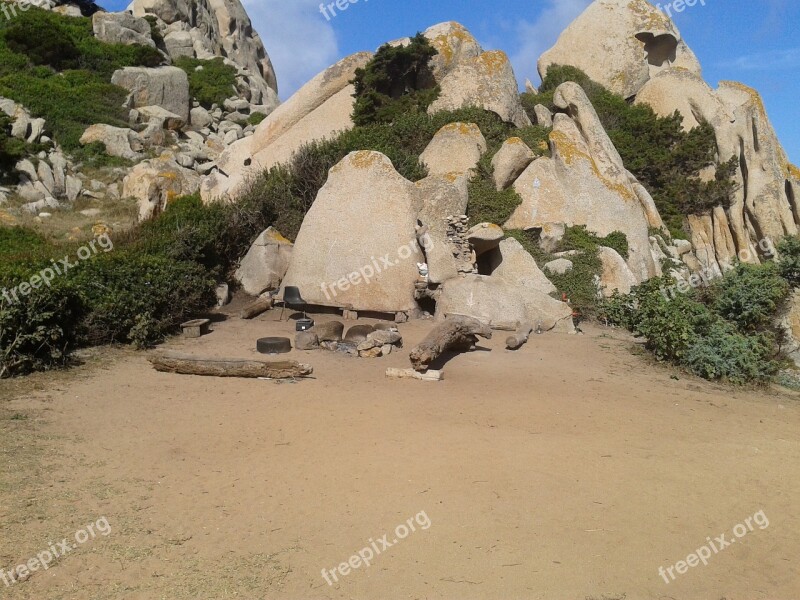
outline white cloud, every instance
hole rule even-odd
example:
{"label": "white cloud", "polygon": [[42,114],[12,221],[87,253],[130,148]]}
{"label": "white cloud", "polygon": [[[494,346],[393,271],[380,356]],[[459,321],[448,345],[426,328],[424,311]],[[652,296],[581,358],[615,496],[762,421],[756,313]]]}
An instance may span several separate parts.
{"label": "white cloud", "polygon": [[242,0],[256,30],[260,35],[276,71],[280,97],[285,100],[307,81],[339,59],[339,50],[334,31],[331,26],[319,12],[319,0]]}
{"label": "white cloud", "polygon": [[538,81],[537,61],[541,54],[553,46],[561,32],[590,4],[592,0],[547,0],[544,8],[534,22],[522,21],[517,24],[518,50],[511,55],[511,60],[516,74],[521,82],[528,78],[535,83]]}

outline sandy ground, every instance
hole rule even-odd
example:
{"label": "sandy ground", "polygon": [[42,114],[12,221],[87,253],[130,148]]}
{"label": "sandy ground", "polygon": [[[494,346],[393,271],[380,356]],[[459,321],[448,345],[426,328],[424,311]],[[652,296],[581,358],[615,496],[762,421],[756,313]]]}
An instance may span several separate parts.
{"label": "sandy ground", "polygon": [[[0,568],[10,569],[105,517],[112,531],[76,545],[53,565],[7,587],[0,580],[0,597],[42,599],[549,599],[795,600],[800,597],[800,510],[800,402],[792,392],[732,389],[703,382],[650,362],[622,332],[588,326],[584,336],[536,335],[519,353],[505,351],[502,331],[475,352],[455,357],[445,365],[445,382],[386,381],[385,368],[408,366],[407,352],[428,331],[429,322],[400,324],[407,349],[384,359],[356,359],[321,351],[290,355],[315,367],[315,378],[295,383],[201,378],[155,373],[142,353],[115,349],[96,351],[74,370],[0,383],[2,478],[0,489]],[[256,337],[292,333],[273,311],[250,323],[231,318],[198,341],[173,340],[169,346],[200,355],[249,357]],[[659,574],[723,533],[735,542],[688,571],[667,584]],[[367,546],[382,552],[328,586],[321,569],[333,569]],[[760,510],[769,521],[736,540],[733,529]],[[409,518],[416,528],[403,538]],[[376,542],[386,534],[389,549]]]}

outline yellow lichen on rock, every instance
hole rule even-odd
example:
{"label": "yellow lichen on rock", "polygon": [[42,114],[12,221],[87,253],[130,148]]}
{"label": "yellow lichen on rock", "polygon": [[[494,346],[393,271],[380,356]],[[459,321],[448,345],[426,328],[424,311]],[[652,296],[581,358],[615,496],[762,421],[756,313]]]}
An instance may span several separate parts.
{"label": "yellow lichen on rock", "polygon": [[350,162],[354,168],[363,169],[369,169],[382,161],[382,155],[377,152],[366,150],[362,151],[359,151],[355,153]]}
{"label": "yellow lichen on rock", "polygon": [[449,33],[440,35],[430,40],[430,43],[434,46],[445,61],[445,65],[448,66],[452,63],[455,53],[453,46],[453,39],[463,42],[469,42],[473,39],[470,33],[461,25],[455,22],[451,22],[452,29]]}
{"label": "yellow lichen on rock", "polygon": [[498,51],[489,51],[483,53],[475,59],[476,63],[489,75],[495,75],[499,74],[505,69],[509,62],[508,57],[505,52],[497,50]]}

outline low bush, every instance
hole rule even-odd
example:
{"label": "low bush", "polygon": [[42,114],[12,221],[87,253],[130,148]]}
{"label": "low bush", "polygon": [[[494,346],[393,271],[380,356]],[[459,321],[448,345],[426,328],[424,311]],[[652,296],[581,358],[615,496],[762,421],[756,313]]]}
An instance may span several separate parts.
{"label": "low bush", "polygon": [[195,99],[204,107],[209,109],[215,104],[222,106],[225,100],[236,94],[236,69],[225,63],[223,58],[219,57],[209,60],[204,60],[188,57],[180,57],[174,64],[184,70],[189,78],[190,94]]}
{"label": "low bush", "polygon": [[128,91],[109,83],[114,71],[125,66],[159,66],[164,60],[157,50],[148,46],[109,44],[99,41],[93,34],[91,19],[82,17],[69,17],[30,6],[26,12],[19,12],[15,18],[7,20],[0,19],[0,96],[9,98],[24,105],[34,117],[44,118],[47,123],[47,133],[54,137],[64,149],[71,152],[79,148],[79,139],[86,127],[92,124],[101,123],[123,127],[127,126],[127,111],[123,106]]}
{"label": "low bush", "polygon": [[770,336],[762,334],[749,336],[741,333],[734,326],[720,319],[715,321],[704,335],[696,340],[683,357],[682,364],[695,374],[708,380],[724,380],[734,384],[744,384],[754,382],[766,382],[779,371],[779,363],[772,358],[774,341]]}
{"label": "low bush", "polygon": [[773,323],[788,293],[788,283],[778,275],[776,265],[769,263],[762,265],[739,265],[710,287],[672,296],[663,292],[675,284],[670,276],[652,279],[634,288],[629,296],[614,295],[601,303],[599,314],[611,324],[623,326],[645,339],[647,348],[659,359],[673,362],[706,379],[727,381],[734,384],[765,383],[779,370],[777,343],[780,334]]}
{"label": "low bush", "polygon": [[800,236],[790,236],[783,239],[777,246],[778,256],[777,266],[779,274],[794,288],[800,287]]}

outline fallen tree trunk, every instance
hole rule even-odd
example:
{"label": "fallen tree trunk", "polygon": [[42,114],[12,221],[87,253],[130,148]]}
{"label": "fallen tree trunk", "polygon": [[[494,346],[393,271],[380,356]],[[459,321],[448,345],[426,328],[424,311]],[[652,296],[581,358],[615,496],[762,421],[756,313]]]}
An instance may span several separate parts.
{"label": "fallen tree trunk", "polygon": [[521,323],[514,335],[510,336],[506,339],[506,347],[510,350],[515,350],[523,346],[528,340],[533,330],[533,326],[529,323]]}
{"label": "fallen tree trunk", "polygon": [[298,378],[310,375],[314,371],[311,366],[293,361],[262,362],[243,359],[211,359],[170,352],[150,356],[149,360],[155,369],[160,372],[190,375],[223,377],[285,379]]}
{"label": "fallen tree trunk", "polygon": [[273,298],[268,296],[260,297],[252,303],[243,308],[240,313],[240,318],[244,320],[252,319],[272,308],[273,304]]}
{"label": "fallen tree trunk", "polygon": [[427,370],[428,366],[438,357],[447,350],[465,351],[473,348],[477,341],[478,336],[488,339],[492,337],[491,327],[482,323],[474,318],[462,316],[447,317],[448,318],[432,330],[424,340],[411,351],[410,358],[414,370],[421,372]]}

